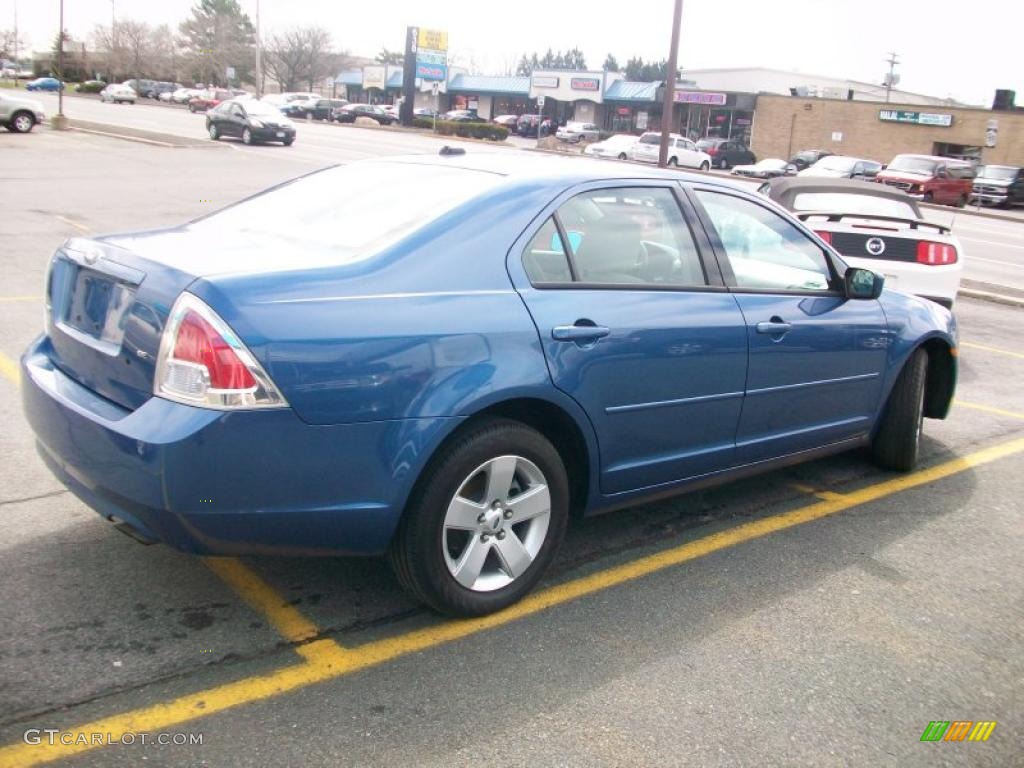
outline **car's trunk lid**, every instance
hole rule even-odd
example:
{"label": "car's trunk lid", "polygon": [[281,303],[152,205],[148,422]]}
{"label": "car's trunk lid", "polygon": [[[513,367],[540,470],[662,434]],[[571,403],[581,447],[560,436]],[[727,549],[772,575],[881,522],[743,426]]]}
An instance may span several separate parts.
{"label": "car's trunk lid", "polygon": [[155,366],[162,332],[171,306],[176,298],[195,278],[194,274],[152,261],[107,242],[73,239],[57,250],[52,260],[46,288],[46,312],[54,364],[69,376],[98,394],[127,409],[136,409],[152,396]]}

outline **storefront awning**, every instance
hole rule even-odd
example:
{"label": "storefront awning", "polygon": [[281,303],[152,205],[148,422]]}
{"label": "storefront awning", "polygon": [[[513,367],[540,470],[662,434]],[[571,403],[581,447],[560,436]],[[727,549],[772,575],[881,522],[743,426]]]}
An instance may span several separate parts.
{"label": "storefront awning", "polygon": [[641,82],[618,80],[610,85],[604,95],[605,101],[656,103],[658,89],[661,85],[661,81],[647,82]]}
{"label": "storefront awning", "polygon": [[471,75],[458,73],[450,81],[447,88],[450,93],[501,94],[527,96],[529,92],[529,77],[507,76],[491,76]]}

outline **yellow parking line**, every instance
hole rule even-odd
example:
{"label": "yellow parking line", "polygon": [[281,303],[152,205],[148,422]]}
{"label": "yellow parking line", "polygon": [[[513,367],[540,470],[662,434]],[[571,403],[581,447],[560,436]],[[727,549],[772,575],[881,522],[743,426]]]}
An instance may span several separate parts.
{"label": "yellow parking line", "polygon": [[10,296],[8,297],[0,297],[0,303],[40,301],[40,297],[36,296]]}
{"label": "yellow parking line", "polygon": [[316,637],[319,633],[317,626],[286,601],[255,573],[236,558],[205,558],[204,562],[214,573],[255,609],[266,617],[279,634],[290,642],[301,642]]}
{"label": "yellow parking line", "polygon": [[963,401],[958,399],[954,401],[954,406],[961,407],[1008,417],[1018,419],[1024,420],[1024,413],[1004,409],[986,405]]}
{"label": "yellow parking line", "polygon": [[83,234],[92,234],[92,229],[70,218],[60,215],[55,214],[55,218],[66,224],[73,227]]}
{"label": "yellow parking line", "polygon": [[820,490],[810,485],[802,483],[790,483],[789,486],[798,492],[813,495],[822,500],[833,500],[843,498],[845,495],[832,491],[824,490]]}
{"label": "yellow parking line", "polygon": [[[169,728],[242,705],[261,701],[456,640],[536,614],[549,608],[775,533],[942,479],[1024,451],[1024,437],[992,446],[957,459],[853,491],[838,498],[821,501],[785,513],[757,520],[612,568],[538,591],[504,611],[481,618],[446,622],[345,650],[326,639],[307,644],[303,663],[69,728],[65,734],[105,733],[112,742],[129,733],[165,731]],[[90,738],[76,739],[72,736],[68,745],[57,739],[37,745],[17,743],[0,749],[0,768],[33,766],[93,749]]]}
{"label": "yellow parking line", "polygon": [[0,374],[9,379],[17,386],[20,385],[20,374],[18,365],[4,354],[0,351]]}
{"label": "yellow parking line", "polygon": [[1024,359],[1024,354],[992,346],[981,344],[961,341],[958,346],[993,352],[1004,355],[1021,359]]}

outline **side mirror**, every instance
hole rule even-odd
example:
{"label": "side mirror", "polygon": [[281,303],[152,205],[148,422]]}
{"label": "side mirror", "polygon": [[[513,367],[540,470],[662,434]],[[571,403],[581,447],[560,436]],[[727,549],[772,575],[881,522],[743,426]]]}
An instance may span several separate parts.
{"label": "side mirror", "polygon": [[846,270],[844,278],[846,296],[851,299],[877,299],[881,294],[884,284],[884,276],[867,269],[851,267]]}

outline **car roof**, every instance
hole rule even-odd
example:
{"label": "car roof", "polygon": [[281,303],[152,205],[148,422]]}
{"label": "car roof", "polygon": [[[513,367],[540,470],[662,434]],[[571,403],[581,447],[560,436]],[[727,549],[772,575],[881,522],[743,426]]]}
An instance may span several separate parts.
{"label": "car roof", "polygon": [[895,200],[907,203],[914,207],[914,200],[898,188],[873,182],[848,179],[833,179],[825,177],[791,177],[768,181],[768,197],[792,211],[793,200],[798,193],[836,193],[865,195]]}
{"label": "car roof", "polygon": [[962,160],[955,158],[923,154],[905,153],[901,153],[895,157],[903,157],[910,158],[931,160],[931,161],[970,165],[969,161]]}
{"label": "car roof", "polygon": [[443,155],[437,154],[411,155],[369,159],[360,162],[373,163],[400,163],[425,164],[491,173],[506,177],[509,181],[525,182],[529,181],[546,182],[567,186],[588,181],[611,180],[663,180],[692,182],[749,192],[749,186],[722,179],[714,179],[707,176],[663,169],[648,165],[611,163],[582,156],[558,157],[545,154],[506,150],[473,152],[469,150],[463,154]]}

